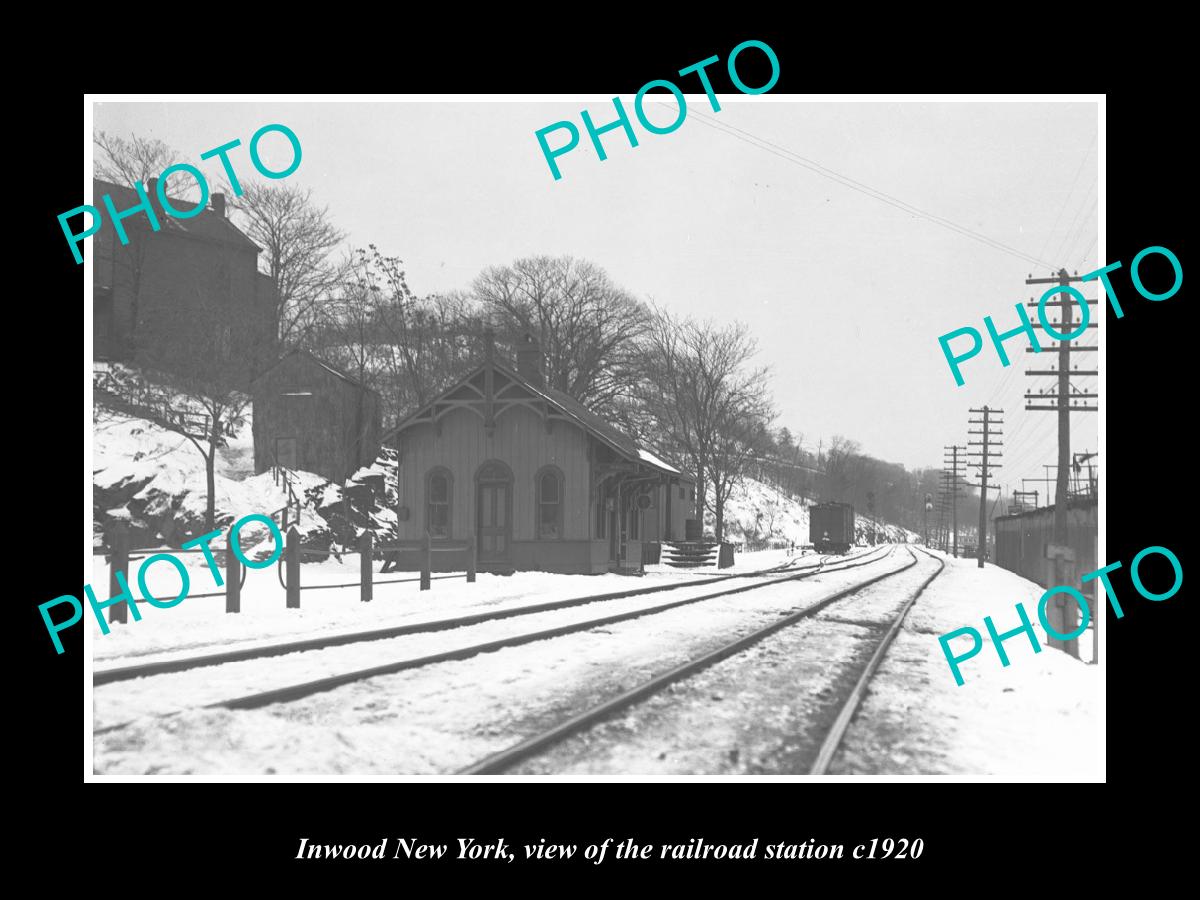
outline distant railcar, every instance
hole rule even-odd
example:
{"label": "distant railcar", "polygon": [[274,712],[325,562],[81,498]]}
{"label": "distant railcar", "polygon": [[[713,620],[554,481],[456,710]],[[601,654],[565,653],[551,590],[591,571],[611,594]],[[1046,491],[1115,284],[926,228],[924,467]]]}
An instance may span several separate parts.
{"label": "distant railcar", "polygon": [[833,501],[810,506],[810,540],[817,552],[845,554],[855,542],[855,519],[853,505]]}

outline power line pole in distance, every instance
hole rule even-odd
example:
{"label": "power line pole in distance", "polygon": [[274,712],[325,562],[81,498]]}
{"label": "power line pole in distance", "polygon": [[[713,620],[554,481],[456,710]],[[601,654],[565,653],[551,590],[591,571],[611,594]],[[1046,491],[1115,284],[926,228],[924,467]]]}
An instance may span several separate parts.
{"label": "power line pole in distance", "polygon": [[960,469],[962,462],[960,458],[960,451],[966,451],[965,446],[957,445],[951,445],[943,448],[951,453],[950,459],[944,458],[944,463],[951,466],[950,472],[944,473],[947,483],[947,497],[950,507],[952,518],[953,537],[952,550],[954,558],[958,557],[957,501],[960,497],[959,488],[962,483]]}
{"label": "power line pole in distance", "polygon": [[978,451],[967,453],[968,457],[979,457],[982,462],[969,464],[980,469],[980,504],[978,542],[977,549],[978,567],[983,568],[985,563],[987,536],[987,521],[986,500],[988,484],[989,469],[1001,468],[1000,464],[990,464],[991,460],[1000,456],[996,448],[1002,447],[1002,442],[995,440],[996,436],[1003,433],[995,428],[1004,424],[1002,419],[992,418],[1003,414],[1003,410],[990,408],[986,405],[981,409],[969,409],[971,414],[982,414],[983,419],[969,419],[969,425],[982,425],[982,430],[969,430],[967,434],[981,436],[983,440],[977,441],[968,440],[968,446],[980,447]]}

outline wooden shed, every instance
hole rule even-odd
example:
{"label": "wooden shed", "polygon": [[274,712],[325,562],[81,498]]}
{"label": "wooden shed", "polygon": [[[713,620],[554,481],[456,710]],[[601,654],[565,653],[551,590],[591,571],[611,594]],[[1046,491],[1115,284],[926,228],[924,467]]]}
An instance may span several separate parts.
{"label": "wooden shed", "polygon": [[[517,367],[497,359],[490,341],[482,360],[441,396],[405,417],[384,439],[398,448],[398,535],[401,540],[475,541],[479,568],[497,571],[534,570],[589,574],[642,568],[642,541],[683,537],[684,521],[694,516],[694,480],[648,451],[573,398],[544,384],[541,353],[533,336],[525,334],[519,345]],[[454,551],[434,553],[434,565],[441,570],[461,570],[466,560]],[[415,554],[399,560],[402,569],[416,566]]]}
{"label": "wooden shed", "polygon": [[375,461],[380,450],[381,408],[379,394],[307,351],[294,349],[252,381],[255,470],[261,473],[276,465],[318,474],[341,485],[359,469]]}

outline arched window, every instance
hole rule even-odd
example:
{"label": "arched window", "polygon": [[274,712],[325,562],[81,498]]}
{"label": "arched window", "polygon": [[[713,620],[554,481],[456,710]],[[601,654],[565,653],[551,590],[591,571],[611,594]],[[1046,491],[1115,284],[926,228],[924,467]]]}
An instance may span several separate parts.
{"label": "arched window", "polygon": [[448,469],[436,468],[428,472],[426,486],[426,528],[432,537],[449,538],[451,531],[451,505],[453,478]]}
{"label": "arched window", "polygon": [[549,466],[538,471],[535,483],[536,490],[537,524],[536,534],[539,540],[554,540],[562,538],[563,512],[563,474],[557,467]]}

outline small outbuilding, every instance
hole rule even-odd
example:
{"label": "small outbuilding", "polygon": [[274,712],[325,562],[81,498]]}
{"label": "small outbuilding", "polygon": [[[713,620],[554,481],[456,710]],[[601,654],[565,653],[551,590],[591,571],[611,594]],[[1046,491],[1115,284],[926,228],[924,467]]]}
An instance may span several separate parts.
{"label": "small outbuilding", "polygon": [[315,473],[341,485],[361,467],[372,464],[380,453],[381,409],[379,394],[308,351],[292,350],[252,381],[255,471],[260,473],[277,466]]}

